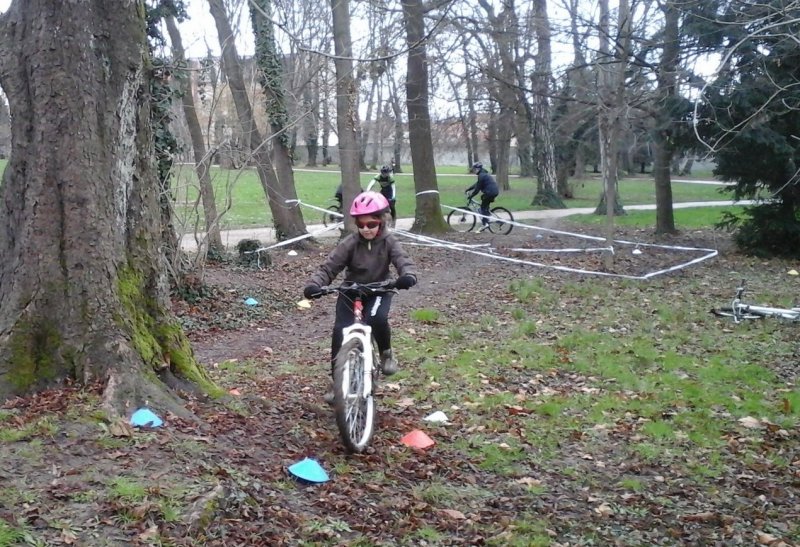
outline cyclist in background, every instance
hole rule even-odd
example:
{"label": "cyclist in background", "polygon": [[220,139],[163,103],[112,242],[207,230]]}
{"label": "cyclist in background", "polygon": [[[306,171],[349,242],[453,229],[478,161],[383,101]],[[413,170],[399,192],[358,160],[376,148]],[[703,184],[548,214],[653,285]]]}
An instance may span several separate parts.
{"label": "cyclist in background", "polygon": [[340,182],[336,189],[335,194],[335,198],[338,203],[340,210],[342,209],[343,201],[343,184],[341,183]]}
{"label": "cyclist in background", "polygon": [[[398,276],[395,282],[396,289],[409,289],[417,283],[414,264],[397,239],[388,229],[386,220],[389,203],[381,193],[367,191],[360,194],[355,198],[349,210],[357,225],[357,233],[350,234],[343,239],[311,277],[303,291],[304,298],[315,298],[321,296],[321,287],[330,285],[340,272],[345,271],[344,281],[364,284],[389,280],[390,266],[394,266]],[[365,322],[372,327],[372,332],[379,350],[382,372],[389,377],[399,369],[391,347],[391,331],[388,319],[393,293],[368,296],[364,300]],[[353,303],[350,298],[340,293],[337,301],[331,346],[331,373],[343,339],[342,329],[354,321]],[[333,402],[332,388],[324,397],[326,402]]]}
{"label": "cyclist in background", "polygon": [[484,169],[482,163],[476,161],[471,167],[470,171],[478,176],[477,181],[465,190],[469,200],[479,193],[482,193],[481,198],[480,210],[482,226],[479,231],[481,232],[487,229],[489,225],[490,205],[496,198],[499,194],[499,188],[495,179],[488,171]]}
{"label": "cyclist in background", "polygon": [[[341,211],[343,207],[343,183],[339,183],[335,191],[334,199],[338,202],[338,204]],[[363,189],[359,188],[360,192],[363,192]]]}
{"label": "cyclist in background", "polygon": [[392,174],[393,170],[390,165],[385,165],[380,168],[380,173],[371,180],[366,191],[372,191],[376,184],[380,187],[374,189],[379,192],[388,200],[391,216],[391,226],[394,227],[396,222],[396,210],[395,206],[396,196],[396,189],[395,180]]}

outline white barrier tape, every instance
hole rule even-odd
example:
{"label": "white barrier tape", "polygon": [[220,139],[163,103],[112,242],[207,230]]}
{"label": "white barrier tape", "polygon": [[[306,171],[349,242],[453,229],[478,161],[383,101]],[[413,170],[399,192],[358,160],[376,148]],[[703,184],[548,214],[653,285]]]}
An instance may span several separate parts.
{"label": "white barrier tape", "polygon": [[424,191],[418,192],[414,195],[417,196],[433,193],[437,194],[441,193],[437,190],[428,190]]}
{"label": "white barrier tape", "polygon": [[[618,241],[622,243],[641,246],[646,246],[677,250],[707,252],[702,256],[694,259],[668,268],[638,276],[567,267],[523,260],[492,253],[480,252],[464,246],[443,240],[399,230],[396,232],[406,237],[433,244],[440,247],[469,253],[490,258],[506,261],[514,263],[558,270],[568,272],[636,280],[645,280],[666,273],[679,270],[717,256],[719,251],[712,249],[670,246]],[[563,234],[572,235],[568,231]]]}
{"label": "white barrier tape", "polygon": [[[625,240],[615,240],[611,242],[638,247],[649,247],[685,251],[705,252],[706,254],[692,260],[664,269],[638,276],[612,273],[553,265],[523,260],[504,256],[495,253],[493,248],[487,244],[475,245],[470,246],[421,235],[398,229],[393,231],[407,238],[416,240],[427,246],[441,247],[514,263],[558,270],[568,272],[636,280],[645,280],[666,273],[679,270],[706,260],[718,255],[718,251],[714,249],[671,246],[656,244],[629,242]],[[521,228],[538,230],[573,237],[598,241],[607,241],[604,237],[590,236],[514,222],[510,223]],[[278,247],[340,227],[343,223],[338,224],[315,231],[253,252],[258,252]],[[304,203],[299,200],[286,200],[286,203],[294,203],[327,212],[328,210]],[[472,247],[488,246],[489,252],[479,252]],[[483,218],[490,218],[475,212],[470,213]],[[599,250],[610,250],[613,254],[614,246]],[[464,209],[441,205],[450,209]]]}
{"label": "white barrier tape", "polygon": [[286,240],[278,242],[270,246],[261,248],[251,251],[245,251],[245,254],[260,253],[274,248],[278,248],[305,239],[311,238],[317,235],[339,228],[343,226],[343,222],[340,222],[308,233]]}
{"label": "white barrier tape", "polygon": [[534,248],[510,248],[509,251],[534,253],[539,252],[552,252],[556,253],[563,252],[573,252],[575,253],[586,252],[609,251],[613,253],[615,249],[612,247],[597,247],[593,248],[574,248],[556,249]]}
{"label": "white barrier tape", "polygon": [[[551,233],[595,241],[606,241],[606,238],[595,236],[591,236],[541,227],[533,225],[521,223],[514,221],[503,220],[503,223],[509,224],[523,228],[537,230]],[[455,207],[443,204],[439,206],[452,210],[467,211],[471,214],[479,218],[484,218],[490,220],[494,220],[496,217],[487,216],[467,208],[465,206]]]}
{"label": "white barrier tape", "polygon": [[344,218],[344,215],[341,213],[333,211],[332,210],[305,203],[298,199],[292,199],[288,200],[285,200],[285,203],[288,204],[302,205],[319,211],[337,217]]}

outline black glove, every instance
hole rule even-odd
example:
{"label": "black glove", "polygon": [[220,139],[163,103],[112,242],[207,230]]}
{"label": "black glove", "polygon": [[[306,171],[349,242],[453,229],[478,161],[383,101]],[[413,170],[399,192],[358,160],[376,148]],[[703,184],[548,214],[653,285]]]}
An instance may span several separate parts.
{"label": "black glove", "polygon": [[395,282],[395,287],[398,289],[405,290],[409,289],[414,286],[417,282],[416,277],[410,274],[405,274],[397,278]]}
{"label": "black glove", "polygon": [[320,286],[312,283],[305,286],[303,292],[304,297],[308,299],[318,298],[322,296],[322,291]]}

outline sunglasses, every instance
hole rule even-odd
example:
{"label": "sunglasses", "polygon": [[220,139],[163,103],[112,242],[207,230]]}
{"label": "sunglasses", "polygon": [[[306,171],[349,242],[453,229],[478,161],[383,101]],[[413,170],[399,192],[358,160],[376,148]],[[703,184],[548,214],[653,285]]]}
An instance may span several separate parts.
{"label": "sunglasses", "polygon": [[380,221],[371,221],[363,222],[359,221],[357,222],[356,223],[358,228],[361,229],[374,229],[380,226]]}

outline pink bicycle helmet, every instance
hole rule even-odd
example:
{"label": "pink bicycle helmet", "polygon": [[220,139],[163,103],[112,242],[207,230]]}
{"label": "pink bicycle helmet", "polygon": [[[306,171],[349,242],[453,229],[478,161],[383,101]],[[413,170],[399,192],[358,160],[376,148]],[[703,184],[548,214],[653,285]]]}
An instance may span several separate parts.
{"label": "pink bicycle helmet", "polygon": [[350,210],[350,216],[375,215],[383,213],[389,208],[389,202],[381,193],[368,191],[358,194],[352,203]]}

